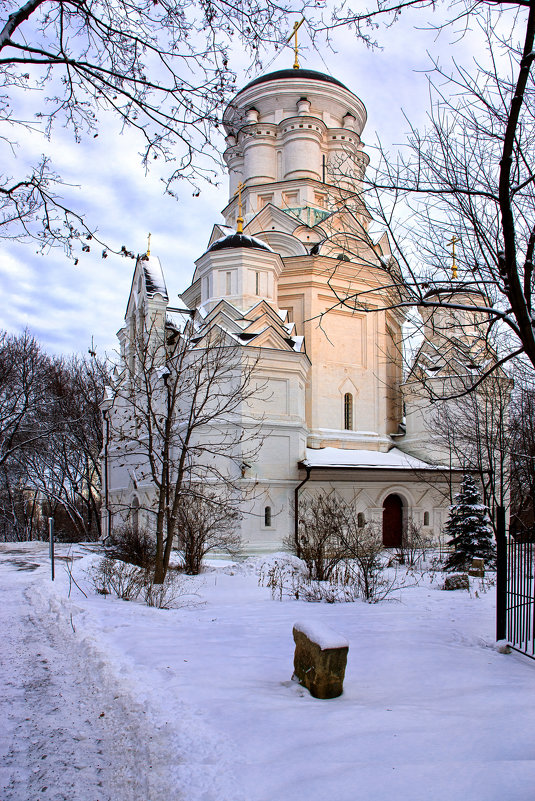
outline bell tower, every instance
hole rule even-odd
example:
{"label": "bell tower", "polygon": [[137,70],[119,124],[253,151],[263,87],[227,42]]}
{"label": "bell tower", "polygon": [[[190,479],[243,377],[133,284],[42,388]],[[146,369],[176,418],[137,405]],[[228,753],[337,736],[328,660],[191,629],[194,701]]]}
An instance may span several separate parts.
{"label": "bell tower", "polygon": [[338,80],[319,72],[305,69],[287,69],[256,78],[239,92],[224,113],[227,147],[224,157],[229,170],[229,203],[222,213],[230,226],[236,218],[236,191],[239,184],[243,184],[243,190],[246,222],[270,203],[283,210],[290,210],[308,224],[324,219],[332,205],[330,178],[334,172],[347,175],[341,184],[337,181],[337,192],[342,187],[353,191],[357,188],[369,160],[363,151],[360,136],[366,121],[366,111],[363,103]]}

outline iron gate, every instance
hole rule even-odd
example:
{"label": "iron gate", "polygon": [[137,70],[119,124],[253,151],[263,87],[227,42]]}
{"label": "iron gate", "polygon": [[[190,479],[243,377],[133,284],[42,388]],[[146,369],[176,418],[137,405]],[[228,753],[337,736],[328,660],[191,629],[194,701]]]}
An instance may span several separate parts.
{"label": "iron gate", "polygon": [[517,542],[511,539],[507,546],[507,578],[506,601],[506,639],[513,648],[535,659],[535,561],[534,556],[535,544],[531,542]]}

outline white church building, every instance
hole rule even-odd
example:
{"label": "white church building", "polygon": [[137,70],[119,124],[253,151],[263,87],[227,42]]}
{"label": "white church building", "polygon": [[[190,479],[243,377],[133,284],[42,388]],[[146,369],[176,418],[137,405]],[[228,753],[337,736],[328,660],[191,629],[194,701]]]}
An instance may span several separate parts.
{"label": "white church building", "polygon": [[[369,232],[370,218],[361,196],[361,181],[368,162],[361,140],[367,114],[362,101],[337,79],[309,69],[286,69],[254,79],[238,93],[223,115],[227,147],[224,156],[229,175],[229,192],[222,222],[215,224],[195,264],[191,282],[178,299],[170,302],[160,261],[150,252],[137,260],[124,326],[119,333],[123,361],[128,359],[133,334],[148,317],[173,332],[179,310],[190,310],[201,341],[204,332],[218,328],[256,360],[256,374],[268,391],[259,397],[254,411],[261,433],[255,457],[242,464],[236,480],[243,490],[242,537],[249,551],[276,550],[295,532],[297,498],[330,487],[354,503],[362,521],[376,520],[382,527],[385,546],[400,545],[404,525],[410,519],[427,534],[439,538],[451,500],[451,474],[446,456],[427,445],[427,402],[415,385],[415,371],[404,387],[402,369],[402,332],[404,312],[388,303],[389,273],[377,267],[392,263],[386,234],[374,242]],[[151,510],[151,488],[124,458],[125,446],[108,432],[104,456],[105,529],[127,509]],[[434,325],[427,324],[428,344],[419,351],[427,357],[443,343],[433,345]],[[365,290],[363,307],[351,308],[340,301]]]}

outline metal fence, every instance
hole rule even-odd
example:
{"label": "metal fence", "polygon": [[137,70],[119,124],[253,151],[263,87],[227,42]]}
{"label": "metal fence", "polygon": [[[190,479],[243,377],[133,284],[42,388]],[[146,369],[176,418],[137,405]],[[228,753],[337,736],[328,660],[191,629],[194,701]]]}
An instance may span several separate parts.
{"label": "metal fence", "polygon": [[535,659],[535,574],[534,543],[524,542],[517,542],[510,540],[507,549],[507,593],[506,616],[506,638],[513,648]]}

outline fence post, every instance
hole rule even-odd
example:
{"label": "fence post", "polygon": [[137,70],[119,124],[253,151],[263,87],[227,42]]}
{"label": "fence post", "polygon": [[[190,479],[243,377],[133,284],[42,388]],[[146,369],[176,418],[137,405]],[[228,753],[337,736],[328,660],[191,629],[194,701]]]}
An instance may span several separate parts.
{"label": "fence post", "polygon": [[506,521],[505,508],[499,505],[496,510],[497,514],[496,523],[497,563],[496,608],[496,637],[497,641],[504,640],[507,638],[506,624],[507,614],[507,552]]}
{"label": "fence post", "polygon": [[49,554],[51,562],[51,580],[54,581],[55,577],[55,566],[54,562],[55,558],[54,539],[54,518],[50,517],[48,518],[49,530]]}

